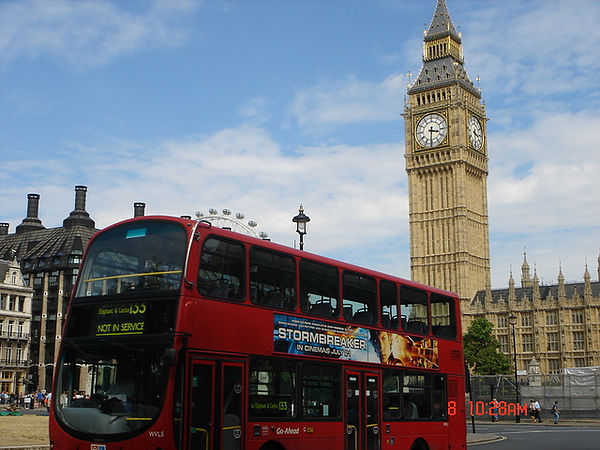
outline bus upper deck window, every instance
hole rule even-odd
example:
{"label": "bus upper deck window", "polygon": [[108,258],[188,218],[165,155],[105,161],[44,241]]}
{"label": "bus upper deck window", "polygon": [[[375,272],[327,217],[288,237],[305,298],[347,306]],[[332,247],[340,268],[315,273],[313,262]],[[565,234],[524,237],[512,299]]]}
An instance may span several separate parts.
{"label": "bus upper deck window", "polygon": [[399,320],[398,297],[398,288],[396,284],[390,281],[382,280],[380,283],[380,296],[381,322],[382,326],[389,328],[398,328]]}
{"label": "bus upper deck window", "polygon": [[455,304],[453,298],[437,294],[431,294],[431,305],[432,327],[433,333],[435,336],[449,338],[456,338],[456,327]]}
{"label": "bus upper deck window", "polygon": [[308,313],[320,316],[334,318],[339,317],[338,299],[339,297],[339,285],[338,272],[335,267],[304,259],[302,259],[299,266],[300,276],[300,303],[302,311]]}
{"label": "bus upper deck window", "polygon": [[245,298],[245,275],[245,251],[243,246],[239,243],[230,241],[215,237],[210,237],[203,244],[198,280],[198,290],[202,295],[230,300],[243,301]]}
{"label": "bus upper deck window", "polygon": [[405,331],[423,334],[429,334],[428,304],[427,293],[423,290],[402,286],[400,290],[401,304],[401,317],[402,327]]}
{"label": "bus upper deck window", "polygon": [[372,277],[352,272],[344,272],[343,277],[343,304],[344,318],[349,321],[370,324],[377,324],[377,314],[376,303],[377,299],[376,282]]}
{"label": "bus upper deck window", "polygon": [[250,252],[250,298],[253,303],[261,305],[290,310],[296,309],[296,290],[295,285],[296,279],[295,260],[290,256],[257,247],[253,247]]}

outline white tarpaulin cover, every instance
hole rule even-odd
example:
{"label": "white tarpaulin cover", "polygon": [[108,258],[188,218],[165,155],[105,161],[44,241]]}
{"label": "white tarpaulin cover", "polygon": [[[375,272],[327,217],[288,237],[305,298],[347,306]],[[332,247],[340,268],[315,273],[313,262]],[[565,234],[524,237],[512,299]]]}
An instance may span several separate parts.
{"label": "white tarpaulin cover", "polygon": [[597,386],[598,377],[600,377],[600,366],[594,367],[587,367],[565,368],[563,369],[564,379],[564,385],[567,386],[592,388]]}

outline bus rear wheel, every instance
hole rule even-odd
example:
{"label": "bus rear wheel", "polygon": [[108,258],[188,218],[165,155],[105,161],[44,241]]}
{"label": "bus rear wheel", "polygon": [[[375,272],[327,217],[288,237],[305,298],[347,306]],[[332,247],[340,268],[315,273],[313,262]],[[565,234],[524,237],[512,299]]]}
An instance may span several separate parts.
{"label": "bus rear wheel", "polygon": [[275,441],[269,441],[261,446],[259,450],[285,450],[285,448],[279,443]]}
{"label": "bus rear wheel", "polygon": [[429,448],[427,444],[424,440],[420,439],[417,439],[412,445],[410,449],[411,450],[429,450]]}

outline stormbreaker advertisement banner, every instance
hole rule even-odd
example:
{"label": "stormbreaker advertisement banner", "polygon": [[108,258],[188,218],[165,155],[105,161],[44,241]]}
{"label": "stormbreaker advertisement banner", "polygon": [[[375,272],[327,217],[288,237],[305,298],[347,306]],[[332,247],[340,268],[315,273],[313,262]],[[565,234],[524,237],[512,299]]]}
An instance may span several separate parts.
{"label": "stormbreaker advertisement banner", "polygon": [[281,314],[274,314],[274,348],[276,352],[299,355],[316,356],[330,358],[364,362],[378,362],[383,364],[434,369],[438,369],[438,342],[434,339],[405,335],[389,331],[374,330],[358,326],[345,325],[308,318],[298,317]]}

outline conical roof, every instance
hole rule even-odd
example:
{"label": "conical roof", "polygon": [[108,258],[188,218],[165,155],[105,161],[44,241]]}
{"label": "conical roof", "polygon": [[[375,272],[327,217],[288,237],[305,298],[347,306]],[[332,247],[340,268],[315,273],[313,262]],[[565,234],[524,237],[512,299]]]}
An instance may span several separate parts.
{"label": "conical roof", "polygon": [[425,42],[430,41],[448,35],[452,36],[457,42],[461,43],[461,39],[452,22],[445,0],[438,0],[435,12],[428,30],[425,35]]}

